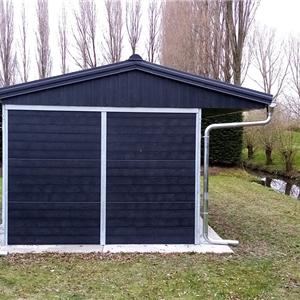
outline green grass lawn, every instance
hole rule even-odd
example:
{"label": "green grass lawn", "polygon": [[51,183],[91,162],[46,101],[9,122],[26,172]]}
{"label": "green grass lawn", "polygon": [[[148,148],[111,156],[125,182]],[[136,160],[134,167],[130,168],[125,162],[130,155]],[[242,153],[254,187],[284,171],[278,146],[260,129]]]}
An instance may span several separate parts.
{"label": "green grass lawn", "polygon": [[[257,149],[255,152],[254,157],[252,160],[248,160],[247,155],[247,149],[245,149],[244,148],[242,158],[243,156],[243,161],[246,162],[246,165],[260,167],[267,171],[276,173],[279,172],[281,173],[284,172],[284,164],[280,154],[277,150],[274,150],[272,156],[273,160],[273,164],[268,166],[265,165],[265,154],[263,149]],[[300,132],[295,132],[294,130],[293,135],[293,139],[297,150],[294,162],[294,167],[295,171],[300,172]]]}
{"label": "green grass lawn", "polygon": [[300,291],[300,201],[295,200],[252,182],[252,178],[244,172],[235,170],[227,170],[210,179],[211,186],[210,207],[211,211],[210,224],[225,238],[238,239],[241,243],[232,255],[215,255],[185,254],[163,255],[158,254],[140,255],[100,255],[96,254],[74,255],[49,254],[39,255],[12,255],[0,258],[0,299],[197,299],[229,299],[234,300],[243,299],[299,299]]}

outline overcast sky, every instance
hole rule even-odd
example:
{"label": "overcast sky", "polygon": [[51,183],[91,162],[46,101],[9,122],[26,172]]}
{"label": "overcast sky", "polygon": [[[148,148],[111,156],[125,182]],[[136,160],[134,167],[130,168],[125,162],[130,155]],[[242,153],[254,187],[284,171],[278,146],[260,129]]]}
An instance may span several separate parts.
{"label": "overcast sky", "polygon": [[257,12],[256,18],[259,22],[268,26],[276,28],[281,35],[285,36],[294,33],[292,34],[300,33],[300,21],[299,17],[300,7],[300,0],[261,0],[260,6]]}
{"label": "overcast sky", "polygon": [[[261,0],[260,6],[257,12],[256,19],[260,24],[275,28],[281,37],[286,37],[291,34],[300,34],[300,23],[299,19],[300,5],[300,0]],[[71,0],[49,0],[50,37],[51,43],[51,52],[53,59],[52,75],[56,75],[60,73],[59,64],[59,58],[57,34],[57,29],[58,19],[62,3],[64,2],[68,13],[72,17],[72,12],[77,1]],[[28,16],[28,32],[32,42],[31,53],[31,61],[30,80],[37,78],[37,70],[35,60],[35,39],[36,17],[36,0],[25,0],[26,9]],[[146,11],[148,3],[148,0],[141,0],[144,6],[143,13],[144,18],[143,23],[143,30],[141,40],[138,46],[137,52],[145,58],[144,46],[145,42],[147,22]],[[104,0],[97,0],[97,4],[99,13],[100,28],[105,31],[105,23]],[[16,11],[16,26],[18,31],[18,22],[20,19],[19,13],[23,0],[13,0]],[[130,54],[130,49],[125,35],[124,40],[124,47],[122,55],[122,60],[128,58]],[[70,64],[70,72],[79,69],[72,62],[72,58],[69,58]],[[250,87],[255,88],[255,84],[251,83],[248,79],[245,85]],[[101,41],[98,41],[98,47],[101,47]],[[72,32],[68,34],[71,36]]]}

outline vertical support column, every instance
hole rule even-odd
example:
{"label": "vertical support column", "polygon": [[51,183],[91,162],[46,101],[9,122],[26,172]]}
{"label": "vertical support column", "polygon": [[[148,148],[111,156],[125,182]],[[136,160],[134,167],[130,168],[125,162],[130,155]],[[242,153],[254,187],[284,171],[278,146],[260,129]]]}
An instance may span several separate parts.
{"label": "vertical support column", "polygon": [[2,223],[4,234],[4,245],[8,245],[8,113],[7,109],[5,105],[2,105],[2,163],[2,182],[3,186],[2,187]]}
{"label": "vertical support column", "polygon": [[201,240],[201,219],[200,215],[201,201],[201,188],[200,184],[201,158],[201,123],[202,117],[201,119],[202,112],[200,108],[196,114],[196,126],[195,147],[195,232],[195,244],[200,244]]}
{"label": "vertical support column", "polygon": [[107,144],[107,112],[101,112],[101,195],[100,216],[100,244],[105,246],[106,242],[106,176]]}

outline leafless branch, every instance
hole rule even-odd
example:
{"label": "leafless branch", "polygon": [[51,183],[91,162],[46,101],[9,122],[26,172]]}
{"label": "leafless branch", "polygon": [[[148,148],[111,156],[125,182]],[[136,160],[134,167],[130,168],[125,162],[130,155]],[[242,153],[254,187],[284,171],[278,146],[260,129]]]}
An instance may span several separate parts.
{"label": "leafless branch", "polygon": [[275,29],[260,28],[256,27],[255,34],[254,55],[254,64],[260,75],[260,79],[253,79],[265,92],[273,94],[275,101],[281,93],[283,89],[286,77],[288,73],[289,59],[285,55],[285,51],[283,51],[286,47],[284,42],[277,42]]}
{"label": "leafless branch", "polygon": [[28,30],[27,13],[26,15],[25,5],[23,1],[21,11],[21,24],[19,29],[20,35],[20,40],[19,45],[20,53],[21,63],[18,67],[19,72],[20,76],[22,82],[26,82],[28,81],[29,73],[29,67],[30,63],[29,58],[28,39],[27,38]]}
{"label": "leafless branch", "polygon": [[38,28],[36,33],[37,45],[37,63],[39,75],[39,78],[45,78],[51,75],[52,63],[49,41],[50,30],[49,25],[48,4],[48,0],[37,0],[37,6],[36,10],[38,21]]}
{"label": "leafless branch", "polygon": [[0,62],[1,66],[0,73],[0,81],[1,85],[6,86],[13,84],[15,82],[16,64],[16,55],[13,45],[14,47],[14,8],[11,0],[3,1],[5,0],[0,0]]}
{"label": "leafless branch", "polygon": [[226,31],[230,44],[231,53],[232,57],[232,62],[233,80],[235,85],[241,85],[242,81],[243,52],[247,36],[249,32],[249,29],[252,23],[257,9],[260,1],[250,0],[229,0],[224,3],[226,3]]}
{"label": "leafless branch", "polygon": [[287,107],[294,117],[300,118],[300,37],[295,37],[290,38],[288,45],[290,55],[289,56],[289,68],[290,72],[288,80],[289,93],[285,93],[285,102]]}
{"label": "leafless branch", "polygon": [[121,0],[106,0],[105,3],[106,14],[107,24],[108,27],[105,33],[104,40],[104,51],[105,53],[104,58],[106,62],[110,63],[114,63],[120,61],[121,57],[122,49],[123,38],[122,31],[123,26],[122,15],[122,11]]}
{"label": "leafless branch", "polygon": [[140,24],[141,16],[141,1],[139,0],[131,0],[131,2],[127,2],[126,5],[126,25],[129,41],[132,51],[133,54],[137,53],[136,52],[137,45],[139,41],[141,33],[141,22]]}
{"label": "leafless branch", "polygon": [[61,73],[64,74],[68,72],[67,60],[68,46],[68,38],[67,21],[66,10],[64,5],[63,5],[58,25],[58,38],[60,54],[60,63]]}
{"label": "leafless branch", "polygon": [[155,0],[151,0],[148,7],[148,19],[149,23],[148,34],[148,38],[146,44],[146,46],[148,61],[153,62],[157,60],[160,44],[160,28],[161,8],[161,4],[160,4]]}
{"label": "leafless branch", "polygon": [[73,28],[73,35],[77,52],[77,57],[71,55],[76,63],[80,68],[85,69],[89,67],[97,67],[97,57],[96,40],[97,18],[97,13],[95,1],[93,0],[85,1],[87,0],[79,0],[79,8],[73,12],[75,20],[75,28]]}

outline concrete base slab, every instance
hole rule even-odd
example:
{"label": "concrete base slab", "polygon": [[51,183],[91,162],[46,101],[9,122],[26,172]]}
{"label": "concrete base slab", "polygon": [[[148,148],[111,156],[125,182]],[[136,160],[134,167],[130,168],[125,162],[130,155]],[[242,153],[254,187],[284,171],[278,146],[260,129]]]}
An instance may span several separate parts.
{"label": "concrete base slab", "polygon": [[[99,245],[18,245],[0,246],[0,255],[12,254],[37,253],[220,253],[233,253],[232,249],[228,246],[224,245],[211,245],[204,242],[199,245],[189,244],[139,244],[117,245],[107,245],[103,246]],[[209,228],[209,235],[214,239],[221,239],[215,231],[211,228]],[[4,234],[1,234],[1,227],[0,229],[0,236]],[[0,241],[4,241],[1,236]]]}
{"label": "concrete base slab", "polygon": [[136,244],[130,245],[108,245],[104,246],[103,252],[106,253],[220,253],[218,254],[225,253],[234,253],[230,247],[221,245],[215,245],[203,244],[199,245],[187,244],[178,244],[174,245],[170,244],[165,245],[161,244],[144,245]]}
{"label": "concrete base slab", "polygon": [[233,253],[232,249],[228,246],[203,244],[199,245],[187,244],[178,244],[174,245],[170,244],[149,244],[145,245],[139,244],[131,244],[129,245],[108,245],[104,246],[96,245],[32,245],[4,246],[0,247],[0,255],[14,254],[37,253],[220,253]]}

